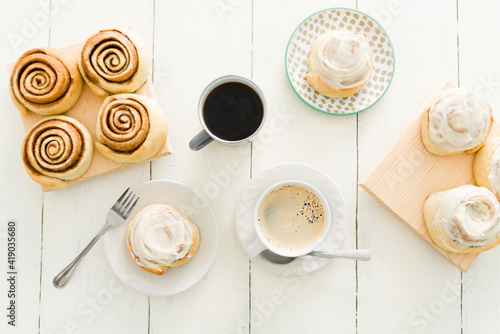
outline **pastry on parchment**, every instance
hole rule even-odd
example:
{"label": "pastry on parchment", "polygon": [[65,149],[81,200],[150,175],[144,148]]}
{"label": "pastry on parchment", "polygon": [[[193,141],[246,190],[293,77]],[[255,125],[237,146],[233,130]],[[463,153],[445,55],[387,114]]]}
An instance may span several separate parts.
{"label": "pastry on parchment", "polygon": [[22,146],[22,159],[26,170],[31,178],[35,181],[45,186],[56,189],[63,189],[68,185],[67,181],[75,179],[83,175],[90,165],[93,157],[93,147],[92,138],[85,126],[75,119],[67,116],[51,116],[43,119],[33,126],[28,132],[24,139]]}
{"label": "pastry on parchment", "polygon": [[157,102],[149,97],[137,94],[118,94],[107,97],[104,101],[98,113],[96,128],[96,133],[97,141],[95,145],[98,151],[106,157],[120,163],[135,163],[147,160],[153,158],[162,148],[165,144],[168,133],[168,126],[165,114]]}
{"label": "pastry on parchment", "polygon": [[9,88],[12,101],[23,116],[28,116],[28,110],[45,116],[59,114],[66,112],[76,103],[79,98],[83,88],[83,81],[78,69],[77,63],[68,55],[64,52],[53,48],[46,47],[33,49],[26,52],[19,58],[15,64],[11,74]]}
{"label": "pastry on parchment", "polygon": [[102,29],[87,39],[83,46],[78,64],[83,77],[94,93],[103,97],[114,94],[121,93],[133,93],[143,85],[147,80],[150,72],[151,62],[148,50],[138,35],[133,30],[122,28]]}

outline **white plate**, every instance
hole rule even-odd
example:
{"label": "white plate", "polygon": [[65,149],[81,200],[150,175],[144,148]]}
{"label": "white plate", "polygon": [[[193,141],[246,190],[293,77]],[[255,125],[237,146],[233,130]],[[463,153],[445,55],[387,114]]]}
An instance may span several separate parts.
{"label": "white plate", "polygon": [[[214,215],[206,200],[201,197],[198,193],[180,183],[167,180],[154,180],[136,186],[132,189],[140,198],[134,210],[127,221],[121,225],[108,231],[104,236],[104,247],[109,262],[114,272],[123,282],[139,292],[154,296],[166,296],[181,292],[193,286],[206,275],[214,261],[218,250],[219,240],[218,226]],[[175,268],[168,268],[164,274],[160,276],[146,271],[137,266],[129,253],[126,243],[126,234],[130,220],[138,211],[148,205],[157,203],[168,204],[182,212],[198,227],[200,234],[200,246],[194,257],[187,263]]]}
{"label": "white plate", "polygon": [[[293,179],[311,184],[321,192],[327,200],[332,212],[332,224],[324,242],[316,250],[333,250],[340,249],[346,237],[348,217],[346,204],[340,191],[334,182],[325,174],[319,170],[308,165],[295,163],[286,163],[277,165],[265,170],[251,180],[241,194],[237,205],[235,222],[238,238],[246,254],[250,256],[247,250],[249,246],[257,237],[253,221],[258,198],[267,189],[274,184],[279,182]],[[330,259],[308,256],[300,257],[287,264],[274,264],[260,255],[251,259],[264,269],[277,274],[289,276],[303,275],[318,270],[328,263]]]}
{"label": "white plate", "polygon": [[[379,23],[369,16],[357,10],[346,8],[331,8],[313,14],[307,18],[296,28],[289,41],[286,52],[285,63],[286,70],[289,81],[296,94],[307,104],[312,108],[323,113],[335,115],[347,115],[360,112],[372,106],[381,99],[389,87],[393,77],[395,65],[395,57],[393,47],[388,35]],[[334,98],[326,97],[316,92],[307,82],[305,77],[309,70],[307,60],[312,42],[324,32],[335,29],[352,31],[364,34],[371,45],[374,60],[372,73],[366,85],[357,93],[351,96],[343,98]]]}

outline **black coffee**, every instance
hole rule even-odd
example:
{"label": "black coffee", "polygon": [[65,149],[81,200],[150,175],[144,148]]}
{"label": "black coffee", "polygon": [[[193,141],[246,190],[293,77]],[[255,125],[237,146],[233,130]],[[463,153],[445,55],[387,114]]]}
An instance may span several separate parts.
{"label": "black coffee", "polygon": [[207,127],[212,134],[221,139],[229,141],[238,141],[250,137],[259,128],[264,116],[263,104],[258,94],[250,87],[244,84],[236,82],[228,82],[215,87],[209,94],[205,100],[203,108],[203,118]]}

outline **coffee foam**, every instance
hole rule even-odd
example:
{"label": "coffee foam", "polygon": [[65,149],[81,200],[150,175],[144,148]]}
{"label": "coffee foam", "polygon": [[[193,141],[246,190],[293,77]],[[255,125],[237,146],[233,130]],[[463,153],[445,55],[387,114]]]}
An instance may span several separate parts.
{"label": "coffee foam", "polygon": [[258,225],[264,237],[273,245],[278,248],[289,250],[299,250],[307,247],[316,241],[323,231],[325,218],[325,213],[324,208],[319,198],[310,190],[298,185],[285,185],[272,190],[264,199],[259,207],[258,218]]}

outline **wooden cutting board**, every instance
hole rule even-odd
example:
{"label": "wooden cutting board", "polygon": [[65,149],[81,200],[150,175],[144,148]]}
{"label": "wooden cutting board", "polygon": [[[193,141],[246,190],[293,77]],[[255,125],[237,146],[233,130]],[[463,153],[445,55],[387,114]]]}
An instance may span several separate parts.
{"label": "wooden cutting board", "polygon": [[[403,222],[453,264],[462,271],[467,271],[479,254],[466,254],[447,252],[436,246],[430,237],[424,220],[423,209],[425,200],[433,193],[450,189],[466,184],[475,184],[472,167],[475,154],[460,154],[449,156],[439,156],[429,153],[422,142],[421,133],[421,121],[423,113],[428,109],[436,98],[443,90],[453,87],[449,82],[418,112],[417,117],[406,127],[381,159],[360,183],[360,186],[377,199],[390,210],[396,214]],[[495,122],[490,135],[495,137],[500,135],[500,125]]]}
{"label": "wooden cutting board", "polygon": [[[95,134],[97,117],[98,112],[105,98],[97,96],[93,93],[88,85],[85,82],[82,93],[76,104],[68,111],[64,115],[72,117],[78,120],[87,127],[92,136],[94,142],[97,141]],[[81,182],[130,166],[135,164],[124,164],[115,162],[105,157],[94,147],[93,160],[88,170],[80,177],[74,180],[68,181],[69,185]],[[36,123],[46,117],[29,111],[27,118],[20,115],[26,132]],[[135,92],[139,94],[145,95],[157,100],[153,84],[149,80]],[[77,60],[84,42],[83,42],[59,48]],[[165,144],[159,153],[149,160],[152,160],[172,153],[172,149],[168,136]],[[11,73],[15,63],[8,64],[9,73]],[[43,192],[53,190],[53,189],[43,186],[42,187]]]}

